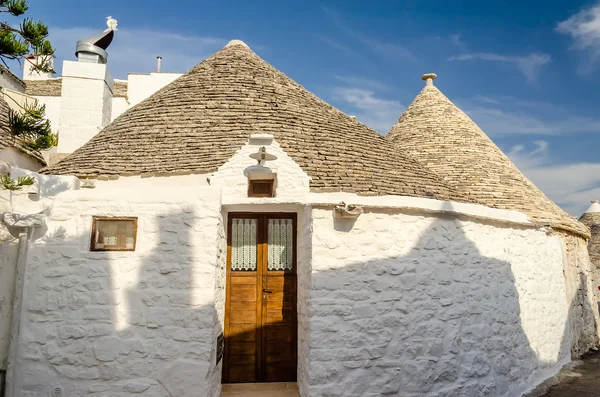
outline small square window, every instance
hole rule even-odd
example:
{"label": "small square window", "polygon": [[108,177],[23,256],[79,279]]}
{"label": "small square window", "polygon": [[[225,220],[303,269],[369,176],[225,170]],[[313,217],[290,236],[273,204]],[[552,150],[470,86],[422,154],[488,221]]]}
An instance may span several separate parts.
{"label": "small square window", "polygon": [[91,251],[134,251],[136,245],[137,223],[137,218],[110,218],[94,217],[92,228]]}
{"label": "small square window", "polygon": [[262,180],[249,180],[249,184],[248,197],[274,197],[274,190],[273,192],[274,180],[272,179],[264,179]]}

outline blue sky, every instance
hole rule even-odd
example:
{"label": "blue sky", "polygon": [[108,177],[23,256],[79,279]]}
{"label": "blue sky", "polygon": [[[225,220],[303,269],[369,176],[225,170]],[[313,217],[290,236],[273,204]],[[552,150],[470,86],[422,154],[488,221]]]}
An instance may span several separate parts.
{"label": "blue sky", "polygon": [[92,3],[79,0],[61,0],[58,7],[56,2],[30,0],[31,16],[43,19],[51,28],[51,38],[57,50],[58,72],[63,58],[72,59],[76,40],[105,28],[105,17],[110,15],[119,20],[119,30],[109,51],[109,65],[114,77],[125,78],[128,72],[154,71],[157,55],[163,56],[163,71],[184,72],[233,39],[242,39],[260,56],[314,93],[383,134],[387,131],[422,88],[421,74],[437,72],[436,86],[473,118],[480,126],[543,191],[573,215],[579,216],[592,199],[600,199],[600,6],[598,1],[546,1],[515,0],[493,1],[454,0],[358,1],[178,1],[171,4],[150,0],[105,0]]}

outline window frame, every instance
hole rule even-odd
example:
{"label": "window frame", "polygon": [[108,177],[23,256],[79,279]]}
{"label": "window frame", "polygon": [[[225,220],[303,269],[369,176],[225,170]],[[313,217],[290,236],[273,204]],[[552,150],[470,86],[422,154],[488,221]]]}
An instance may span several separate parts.
{"label": "window frame", "polygon": [[[96,216],[92,216],[92,224],[90,244],[90,251],[95,252],[105,252],[109,251],[114,252],[132,252],[136,250],[137,244],[138,217],[118,217]],[[133,221],[133,248],[96,248],[95,245],[96,241],[95,240],[97,228],[97,221]]]}
{"label": "window frame", "polygon": [[[249,179],[248,184],[248,197],[253,198],[271,198],[275,197],[275,179]],[[270,194],[255,193],[253,183],[268,183],[270,188]]]}

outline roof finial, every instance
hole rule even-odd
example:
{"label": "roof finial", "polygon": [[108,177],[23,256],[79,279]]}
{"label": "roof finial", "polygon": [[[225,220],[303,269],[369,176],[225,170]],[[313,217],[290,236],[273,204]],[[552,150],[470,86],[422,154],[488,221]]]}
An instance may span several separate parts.
{"label": "roof finial", "polygon": [[247,48],[249,48],[249,46],[242,41],[240,40],[234,40],[236,39],[232,40],[223,48],[231,47],[229,46],[241,45]]}
{"label": "roof finial", "polygon": [[584,213],[600,213],[600,204],[598,200],[593,200],[591,205]]}
{"label": "roof finial", "polygon": [[422,80],[426,81],[426,86],[434,85],[433,84],[433,79],[434,81],[437,77],[438,76],[434,73],[427,73],[429,74],[425,74],[422,76]]}

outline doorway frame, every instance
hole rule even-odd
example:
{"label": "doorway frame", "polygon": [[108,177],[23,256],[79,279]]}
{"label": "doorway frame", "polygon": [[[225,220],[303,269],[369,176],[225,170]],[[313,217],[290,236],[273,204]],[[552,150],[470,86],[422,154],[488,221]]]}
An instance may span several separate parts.
{"label": "doorway frame", "polygon": [[[256,274],[246,274],[239,272],[236,276],[256,277],[257,283],[257,291],[263,291],[263,279],[267,275],[263,273],[263,264],[266,260],[268,244],[268,219],[293,219],[293,267],[291,272],[295,277],[295,295],[293,301],[294,314],[293,319],[293,326],[295,330],[295,354],[296,358],[295,379],[298,380],[298,364],[299,360],[298,353],[299,338],[298,319],[298,212],[242,211],[226,212],[227,221],[226,236],[226,254],[225,291],[224,330],[223,334],[226,342],[229,337],[231,292],[230,277],[232,272],[231,268],[232,228],[233,219],[258,219],[259,223],[257,230],[257,269]],[[260,349],[256,351],[257,359],[255,371],[255,378],[260,379],[263,371],[262,364],[266,349],[266,335],[262,330],[263,326],[262,321],[265,309],[261,301],[259,311],[257,308],[257,324],[261,324],[256,329],[256,340],[260,340]],[[221,379],[221,384],[229,384],[228,374],[229,368],[229,348],[225,342],[223,357]],[[272,271],[268,274],[283,276],[290,271]],[[261,296],[257,296],[257,300],[262,298]]]}

